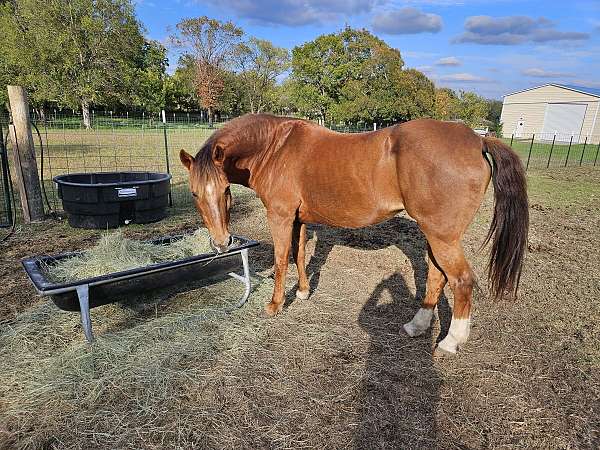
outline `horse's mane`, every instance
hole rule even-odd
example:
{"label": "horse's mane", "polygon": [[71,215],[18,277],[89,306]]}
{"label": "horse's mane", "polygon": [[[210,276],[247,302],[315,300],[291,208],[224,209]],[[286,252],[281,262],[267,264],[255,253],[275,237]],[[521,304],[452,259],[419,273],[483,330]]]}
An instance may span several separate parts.
{"label": "horse's mane", "polygon": [[206,141],[196,155],[195,159],[198,175],[204,178],[218,173],[212,157],[213,144],[226,136],[230,145],[235,145],[235,142],[243,138],[246,144],[254,139],[257,141],[264,139],[260,134],[269,129],[268,125],[278,124],[292,120],[308,124],[312,124],[311,122],[303,119],[267,114],[246,114],[230,121],[221,128],[215,131]]}

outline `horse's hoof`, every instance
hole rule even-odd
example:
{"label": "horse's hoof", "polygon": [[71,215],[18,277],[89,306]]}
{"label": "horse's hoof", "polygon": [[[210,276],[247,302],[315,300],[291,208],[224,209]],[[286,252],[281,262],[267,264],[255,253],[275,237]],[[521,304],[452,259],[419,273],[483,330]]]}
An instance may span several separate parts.
{"label": "horse's hoof", "polygon": [[412,338],[417,337],[425,333],[426,329],[424,330],[420,330],[415,327],[411,322],[404,324],[401,328],[401,333],[406,335]]}
{"label": "horse's hoof", "polygon": [[307,291],[303,291],[297,290],[296,293],[296,298],[299,300],[304,300],[308,299],[310,293],[307,289]]}
{"label": "horse's hoof", "polygon": [[438,345],[435,349],[434,352],[434,356],[436,357],[445,358],[452,357],[456,356],[457,353],[443,348]]}
{"label": "horse's hoof", "polygon": [[269,303],[265,306],[265,312],[268,317],[273,317],[277,315],[281,311],[283,307],[283,303],[279,304]]}

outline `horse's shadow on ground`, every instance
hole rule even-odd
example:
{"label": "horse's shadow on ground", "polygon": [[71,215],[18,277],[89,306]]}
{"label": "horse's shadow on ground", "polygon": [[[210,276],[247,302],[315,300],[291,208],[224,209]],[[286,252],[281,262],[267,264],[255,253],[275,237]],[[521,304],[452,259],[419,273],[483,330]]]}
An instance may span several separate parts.
{"label": "horse's shadow on ground", "polygon": [[[396,246],[408,257],[413,268],[416,295],[412,294],[405,279],[399,272],[382,280],[373,291],[359,314],[359,325],[369,334],[370,342],[365,369],[357,401],[359,416],[353,444],[356,449],[377,448],[433,448],[438,446],[436,416],[439,399],[440,378],[433,364],[431,336],[429,331],[425,336],[413,339],[401,333],[401,325],[412,318],[425,294],[427,274],[427,241],[415,222],[403,217],[396,217],[379,225],[356,230],[338,229],[321,226],[309,226],[309,237],[316,239],[315,251],[307,267],[310,278],[311,293],[317,289],[321,278],[321,271],[334,247],[338,245],[367,250],[373,250]],[[438,341],[446,335],[450,321],[450,311],[446,297],[442,294],[438,308],[442,329]],[[383,301],[386,290],[393,301]],[[364,270],[377,270],[366,266]],[[293,288],[288,299],[295,294]]]}
{"label": "horse's shadow on ground", "polygon": [[[316,239],[315,250],[307,266],[307,273],[310,279],[310,295],[316,291],[320,282],[322,269],[335,246],[344,246],[364,250],[380,250],[394,245],[409,258],[414,273],[415,297],[410,293],[404,280],[405,291],[399,300],[406,307],[415,312],[425,295],[428,266],[427,265],[427,241],[415,221],[401,216],[397,216],[387,221],[373,226],[357,229],[347,229],[333,228],[320,225],[309,225],[308,232],[308,239]],[[446,296],[442,293],[438,306],[438,312],[441,323],[441,331],[438,342],[446,335],[450,324],[451,313]],[[289,290],[286,297],[286,306],[291,305],[295,300],[295,294],[297,286]],[[381,284],[385,284],[387,280],[383,280]],[[364,270],[377,270],[366,268]]]}

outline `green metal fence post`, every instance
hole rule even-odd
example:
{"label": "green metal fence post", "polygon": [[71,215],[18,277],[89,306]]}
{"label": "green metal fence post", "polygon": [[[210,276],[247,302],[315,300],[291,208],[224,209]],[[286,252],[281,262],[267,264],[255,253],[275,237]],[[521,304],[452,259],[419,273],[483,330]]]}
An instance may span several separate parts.
{"label": "green metal fence post", "polygon": [[588,137],[586,136],[584,143],[584,144],[581,155],[579,164],[581,167],[583,159],[585,151],[587,144]]}
{"label": "green metal fence post", "polygon": [[514,134],[515,133],[511,134],[511,138],[510,145],[512,148],[514,138]]}
{"label": "green metal fence post", "polygon": [[532,149],[535,137],[535,132],[532,136],[531,142],[529,150],[527,162],[526,166],[526,170],[528,170],[529,165],[532,151]]}
{"label": "green metal fence post", "polygon": [[596,166],[597,158],[598,160],[598,155],[600,151],[600,141],[597,146],[597,149],[594,161],[594,166]]}
{"label": "green metal fence post", "polygon": [[573,139],[573,135],[572,135],[570,140],[567,154],[565,162],[564,167],[566,167],[568,162],[569,157],[572,144]]}
{"label": "green metal fence post", "polygon": [[[168,145],[167,133],[166,114],[163,108],[162,113],[163,128],[164,142],[165,155],[166,169],[168,174],[170,174],[170,163]],[[169,206],[173,206],[172,194],[169,190]]]}
{"label": "green metal fence post", "polygon": [[554,134],[552,143],[551,147],[547,164],[547,167],[548,169],[551,161],[551,158],[553,150],[555,144],[556,134]]}

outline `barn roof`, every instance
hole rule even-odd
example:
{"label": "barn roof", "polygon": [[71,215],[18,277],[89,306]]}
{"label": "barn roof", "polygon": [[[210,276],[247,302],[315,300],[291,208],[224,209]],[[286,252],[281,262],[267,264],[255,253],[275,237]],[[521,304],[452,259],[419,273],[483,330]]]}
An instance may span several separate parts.
{"label": "barn roof", "polygon": [[582,86],[562,84],[552,83],[548,83],[546,84],[540,85],[506,94],[504,97],[539,88],[547,86],[553,86],[574,91],[597,97],[600,97],[600,88],[593,88]]}

